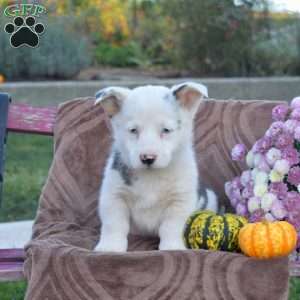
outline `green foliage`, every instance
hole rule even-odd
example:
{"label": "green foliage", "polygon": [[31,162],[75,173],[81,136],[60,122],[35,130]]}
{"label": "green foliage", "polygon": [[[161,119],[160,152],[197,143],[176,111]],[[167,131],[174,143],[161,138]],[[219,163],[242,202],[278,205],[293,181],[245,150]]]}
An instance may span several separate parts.
{"label": "green foliage", "polygon": [[246,4],[242,6],[235,6],[232,0],[221,1],[215,0],[194,1],[192,0],[171,0],[169,1],[163,1],[167,12],[173,18],[177,20],[174,35],[178,48],[177,59],[181,65],[186,67],[201,75],[243,75],[247,73],[247,60],[249,56],[249,50],[251,46],[251,41],[248,36],[251,36],[251,6]]}
{"label": "green foliage", "polygon": [[294,24],[290,25],[287,25],[280,29],[271,33],[269,37],[263,33],[258,36],[253,48],[252,57],[252,68],[251,73],[255,75],[261,75],[263,76],[274,75],[300,74],[300,26],[298,27]]}
{"label": "green foliage", "polygon": [[30,219],[34,218],[36,211],[39,197],[41,190],[46,178],[52,157],[52,138],[42,136],[38,136],[14,134],[9,134],[6,152],[6,159],[4,181],[3,199],[0,211],[0,222],[18,220]]}
{"label": "green foliage", "polygon": [[138,59],[141,55],[141,51],[138,44],[132,42],[125,45],[112,45],[108,43],[104,42],[100,42],[98,46],[95,47],[94,52],[95,59],[98,64],[107,65],[118,67],[135,66],[139,64]]}
{"label": "green foliage", "polygon": [[[292,25],[292,18],[288,22],[276,21],[272,22],[266,0],[247,1],[243,0],[243,5],[238,6],[234,5],[234,1],[228,0],[221,1],[217,0],[205,0],[201,1],[185,0],[160,0],[166,12],[174,21],[175,26],[173,35],[176,53],[174,63],[193,71],[198,75],[211,76],[234,76],[299,74],[300,70],[299,64],[300,56],[300,50],[299,27]],[[253,6],[260,7],[259,12],[253,10]]]}
{"label": "green foliage", "polygon": [[0,285],[0,299],[3,300],[23,300],[25,296],[26,286],[27,286],[26,282],[20,281],[22,282],[15,282],[5,283],[1,282]]}
{"label": "green foliage", "polygon": [[[72,30],[72,19],[62,17],[47,20],[45,33],[40,38],[40,46],[34,49],[28,47],[12,48],[9,43],[9,37],[4,31],[0,31],[0,46],[1,50],[0,61],[0,73],[5,75],[9,79],[15,80],[21,78],[69,78],[75,75],[83,68],[89,65],[90,60],[87,41],[83,38],[75,34]],[[7,20],[3,20],[0,24],[2,29]]]}
{"label": "green foliage", "polygon": [[164,13],[163,8],[159,1],[145,0],[147,1],[141,1],[138,10],[138,16],[132,25],[133,29],[133,38],[140,46],[143,53],[142,59],[148,64],[170,64],[172,61],[174,50],[174,46],[172,34],[173,34],[172,30],[174,25],[172,20]]}
{"label": "green foliage", "polygon": [[[9,37],[4,31],[0,31],[0,74],[4,74],[9,80],[55,78],[71,78],[91,63],[116,67],[140,66],[145,68],[154,65],[171,65],[183,70],[202,76],[249,76],[300,75],[300,32],[299,17],[290,14],[269,12],[269,0],[203,0],[199,1],[189,0],[145,0],[139,1],[103,0],[71,0],[55,1],[49,0],[44,3],[48,10],[45,33],[41,37],[40,47],[36,49],[24,47],[15,50],[9,46]],[[2,18],[1,27],[7,22],[8,18]],[[4,8],[6,1],[0,1],[0,6]]]}
{"label": "green foliage", "polygon": [[300,278],[294,278],[290,279],[290,285],[289,296],[289,300],[299,300],[300,298]]}

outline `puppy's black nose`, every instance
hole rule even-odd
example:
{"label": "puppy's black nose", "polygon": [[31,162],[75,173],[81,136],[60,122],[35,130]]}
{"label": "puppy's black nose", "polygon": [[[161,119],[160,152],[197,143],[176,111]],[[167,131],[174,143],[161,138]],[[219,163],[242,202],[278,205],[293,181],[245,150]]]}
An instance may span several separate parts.
{"label": "puppy's black nose", "polygon": [[141,162],[146,165],[149,166],[151,166],[155,161],[157,156],[155,155],[141,154],[140,157]]}

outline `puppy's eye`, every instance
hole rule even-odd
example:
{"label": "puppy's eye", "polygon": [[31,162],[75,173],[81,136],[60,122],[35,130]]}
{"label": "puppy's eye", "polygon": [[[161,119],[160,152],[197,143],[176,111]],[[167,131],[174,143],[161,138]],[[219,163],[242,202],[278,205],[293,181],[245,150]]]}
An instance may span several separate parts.
{"label": "puppy's eye", "polygon": [[132,134],[138,134],[138,129],[136,128],[132,128],[128,130],[130,131],[129,132]]}
{"label": "puppy's eye", "polygon": [[168,128],[163,128],[162,131],[163,134],[168,134],[172,132],[172,130]]}

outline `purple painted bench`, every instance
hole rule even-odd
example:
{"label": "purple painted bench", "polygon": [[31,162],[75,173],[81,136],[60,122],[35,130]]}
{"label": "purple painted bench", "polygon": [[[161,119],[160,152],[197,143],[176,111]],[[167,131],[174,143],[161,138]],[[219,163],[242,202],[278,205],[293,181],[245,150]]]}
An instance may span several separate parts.
{"label": "purple painted bench", "polygon": [[[57,110],[57,107],[35,107],[25,104],[10,104],[8,109],[7,132],[14,132],[47,135],[53,135],[53,126]],[[15,281],[24,279],[23,271],[24,253],[23,249],[0,249],[0,281]],[[290,276],[300,276],[300,261],[290,260]],[[0,121],[1,119],[1,108],[0,110]],[[1,103],[1,93],[0,95],[0,105]],[[1,145],[1,139],[0,141],[0,147]]]}
{"label": "purple painted bench", "polygon": [[0,281],[16,281],[24,279],[23,271],[24,255],[24,250],[22,249],[0,249]]}
{"label": "purple painted bench", "polygon": [[34,107],[24,104],[11,104],[9,107],[8,120],[7,129],[12,132],[27,133],[45,135],[53,135],[53,126],[55,119],[57,108],[55,107]]}

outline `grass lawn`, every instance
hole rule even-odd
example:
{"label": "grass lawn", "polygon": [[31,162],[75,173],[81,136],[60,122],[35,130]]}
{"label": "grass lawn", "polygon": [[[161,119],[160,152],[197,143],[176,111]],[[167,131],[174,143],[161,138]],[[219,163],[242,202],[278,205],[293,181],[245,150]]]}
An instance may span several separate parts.
{"label": "grass lawn", "polygon": [[34,218],[41,189],[45,181],[51,161],[53,150],[51,137],[15,134],[9,134],[7,143],[4,182],[2,205],[0,212],[0,222],[6,221],[28,219]]}
{"label": "grass lawn", "polygon": [[[52,157],[52,138],[40,136],[9,134],[6,155],[6,168],[4,190],[2,202],[2,206],[0,210],[0,222],[34,218],[40,192],[45,181]],[[0,300],[19,300],[24,299],[26,284],[24,281],[17,283],[0,283]],[[292,279],[290,282],[290,293],[289,300],[300,300],[300,279]]]}
{"label": "grass lawn", "polygon": [[[6,156],[3,197],[0,212],[0,222],[10,221],[15,220],[30,219],[34,218],[38,203],[39,194],[47,176],[52,157],[52,138],[43,136],[38,136],[13,134],[9,134],[7,143]],[[26,283],[24,282],[0,283],[0,300],[21,300],[25,298]]]}

